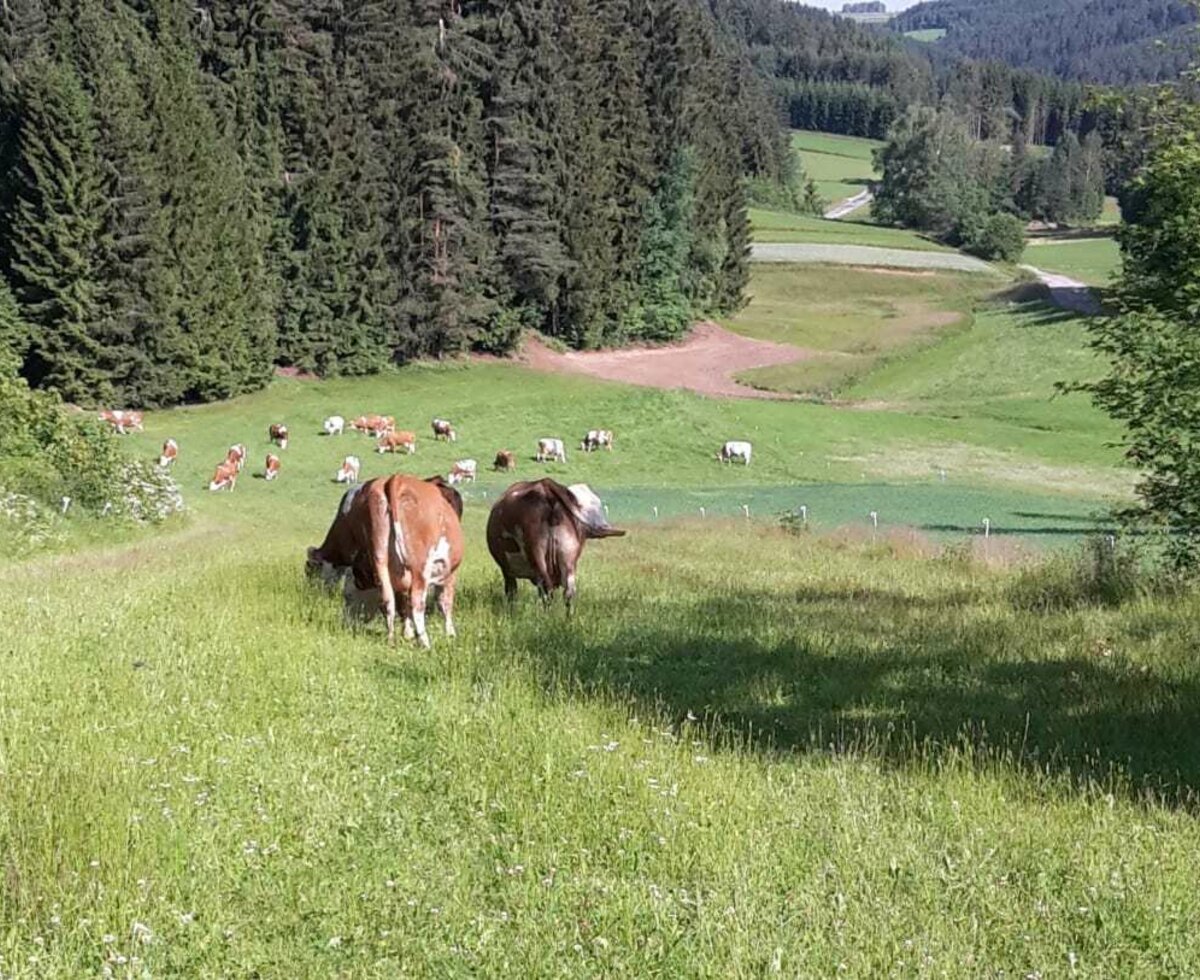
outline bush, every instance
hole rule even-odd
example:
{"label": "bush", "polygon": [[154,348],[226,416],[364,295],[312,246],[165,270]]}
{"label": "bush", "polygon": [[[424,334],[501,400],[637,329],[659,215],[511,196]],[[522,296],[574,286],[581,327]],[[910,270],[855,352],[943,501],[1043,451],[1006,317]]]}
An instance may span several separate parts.
{"label": "bush", "polygon": [[1107,537],[1090,537],[1077,552],[1056,555],[1021,574],[1010,588],[1010,600],[1016,608],[1042,612],[1090,606],[1116,606],[1157,591],[1163,583],[1154,577],[1135,548]]}
{"label": "bush", "polygon": [[0,417],[6,421],[0,429],[0,483],[15,499],[30,500],[56,514],[63,496],[70,498],[72,507],[94,514],[117,515],[140,523],[159,521],[183,508],[178,489],[171,477],[148,464],[127,459],[114,436],[98,419],[68,410],[54,394],[31,391],[22,379],[0,377]]}
{"label": "bush", "polygon": [[34,551],[59,541],[62,537],[57,517],[49,508],[30,496],[0,487],[0,554],[18,555]]}
{"label": "bush", "polygon": [[1022,220],[1010,214],[998,212],[983,217],[979,220],[964,219],[959,228],[958,234],[964,250],[983,259],[1015,262],[1019,260],[1025,248],[1025,229]]}

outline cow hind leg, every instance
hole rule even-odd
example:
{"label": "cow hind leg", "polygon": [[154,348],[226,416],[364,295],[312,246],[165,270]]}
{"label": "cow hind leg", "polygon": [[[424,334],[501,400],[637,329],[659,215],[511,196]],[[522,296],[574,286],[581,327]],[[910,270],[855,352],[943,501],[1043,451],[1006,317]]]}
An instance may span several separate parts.
{"label": "cow hind leg", "polygon": [[411,617],[417,640],[423,648],[429,649],[431,645],[427,632],[425,615],[427,596],[427,586],[425,582],[414,577],[410,594],[411,612]]}
{"label": "cow hind leg", "polygon": [[438,599],[438,604],[444,619],[446,636],[455,638],[456,632],[453,621],[453,608],[455,593],[455,578],[451,574],[446,580],[441,589]]}
{"label": "cow hind leg", "polygon": [[567,575],[565,590],[564,590],[566,610],[569,618],[573,614],[574,604],[576,593],[576,577],[573,571]]}
{"label": "cow hind leg", "polygon": [[506,603],[510,611],[515,606],[517,597],[518,585],[517,579],[504,574],[504,588]]}

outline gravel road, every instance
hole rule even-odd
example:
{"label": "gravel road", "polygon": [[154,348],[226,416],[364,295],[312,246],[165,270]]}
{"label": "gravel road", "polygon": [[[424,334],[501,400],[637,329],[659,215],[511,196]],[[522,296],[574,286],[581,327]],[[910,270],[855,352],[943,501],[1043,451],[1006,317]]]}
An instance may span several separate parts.
{"label": "gravel road", "polygon": [[839,201],[823,214],[823,218],[831,220],[837,220],[855,211],[869,203],[875,198],[871,190],[864,190],[855,196]]}

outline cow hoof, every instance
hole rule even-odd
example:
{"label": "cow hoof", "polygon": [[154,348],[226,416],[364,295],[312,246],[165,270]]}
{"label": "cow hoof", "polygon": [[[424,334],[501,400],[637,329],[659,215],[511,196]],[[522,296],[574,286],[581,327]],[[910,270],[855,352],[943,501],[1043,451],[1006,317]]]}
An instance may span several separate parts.
{"label": "cow hoof", "polygon": [[427,634],[423,634],[417,639],[423,650],[431,650],[431,643]]}

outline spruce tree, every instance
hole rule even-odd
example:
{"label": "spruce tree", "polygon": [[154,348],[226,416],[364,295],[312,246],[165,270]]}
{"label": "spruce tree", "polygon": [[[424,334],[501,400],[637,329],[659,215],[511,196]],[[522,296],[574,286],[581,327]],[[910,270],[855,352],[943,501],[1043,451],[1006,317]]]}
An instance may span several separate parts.
{"label": "spruce tree", "polygon": [[101,366],[104,352],[97,335],[102,293],[96,252],[102,209],[91,102],[73,67],[40,55],[23,64],[20,73],[20,123],[14,205],[4,231],[4,248],[17,297],[32,333],[26,368],[32,383],[56,388],[69,400],[92,404],[108,399],[112,387]]}

